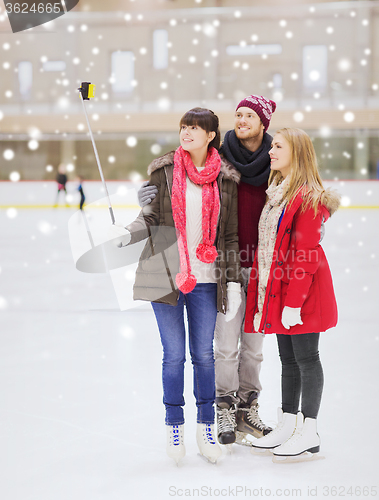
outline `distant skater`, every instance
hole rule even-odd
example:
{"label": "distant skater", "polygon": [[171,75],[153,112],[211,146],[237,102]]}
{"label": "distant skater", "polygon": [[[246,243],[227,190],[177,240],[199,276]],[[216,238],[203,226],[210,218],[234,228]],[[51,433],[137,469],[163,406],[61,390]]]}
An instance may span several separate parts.
{"label": "distant skater", "polygon": [[80,198],[79,209],[82,210],[83,210],[83,208],[85,200],[85,195],[84,193],[82,183],[83,185],[83,180],[84,180],[82,176],[78,176],[77,178],[78,182],[78,186],[77,189],[80,194]]}
{"label": "distant skater", "polygon": [[58,172],[56,177],[56,181],[58,185],[58,187],[56,199],[54,207],[57,207],[58,205],[59,196],[62,191],[64,192],[65,201],[65,205],[68,206],[66,199],[67,192],[66,188],[66,184],[68,179],[66,173],[66,169],[65,164],[61,163],[58,168]]}

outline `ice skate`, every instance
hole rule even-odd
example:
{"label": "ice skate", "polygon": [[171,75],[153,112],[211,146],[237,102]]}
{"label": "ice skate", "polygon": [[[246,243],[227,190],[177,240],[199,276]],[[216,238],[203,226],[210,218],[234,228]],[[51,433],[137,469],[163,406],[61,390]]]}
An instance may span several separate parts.
{"label": "ice skate", "polygon": [[258,439],[253,442],[251,452],[258,455],[266,455],[270,454],[270,451],[284,443],[291,437],[295,430],[296,426],[296,414],[283,413],[282,409],[278,407],[278,423],[274,430],[273,430],[268,434]]}
{"label": "ice skate", "polygon": [[230,449],[230,445],[235,442],[236,438],[235,430],[236,426],[236,419],[235,415],[236,411],[232,398],[229,396],[221,398],[217,398],[217,424],[218,440],[220,444],[227,445]]}
{"label": "ice skate", "polygon": [[269,434],[272,430],[272,428],[265,425],[261,419],[258,412],[259,406],[257,400],[256,393],[252,393],[247,402],[248,403],[239,403],[237,406],[237,414],[236,419],[238,435],[236,443],[248,446],[252,446],[251,442],[248,438],[248,434],[256,438],[260,438]]}
{"label": "ice skate", "polygon": [[217,444],[214,433],[214,424],[197,423],[197,427],[196,438],[200,453],[200,455],[206,458],[211,463],[215,464],[222,453],[221,447]]}
{"label": "ice skate", "polygon": [[316,419],[310,418],[304,418],[303,414],[300,411],[297,415],[296,424],[296,430],[290,438],[280,446],[276,447],[273,451],[273,463],[293,463],[316,460],[326,458],[319,455],[320,447],[320,439],[317,430],[317,423]]}
{"label": "ice skate", "polygon": [[186,452],[184,444],[184,425],[166,425],[167,433],[166,451],[168,456],[176,461],[177,466],[180,460],[184,457]]}

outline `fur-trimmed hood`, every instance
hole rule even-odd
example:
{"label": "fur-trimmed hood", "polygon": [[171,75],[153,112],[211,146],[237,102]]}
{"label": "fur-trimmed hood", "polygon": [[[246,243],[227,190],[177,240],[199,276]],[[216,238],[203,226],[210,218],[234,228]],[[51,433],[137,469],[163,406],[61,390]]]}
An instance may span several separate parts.
{"label": "fur-trimmed hood", "polygon": [[[324,212],[324,217],[327,221],[338,209],[341,203],[341,195],[337,191],[332,189],[329,187],[322,192],[319,201],[321,208]],[[307,196],[308,190],[305,186],[298,191],[297,198],[302,199]]]}
{"label": "fur-trimmed hood", "polygon": [[321,199],[321,203],[326,207],[331,216],[336,212],[340,205],[341,201],[341,195],[335,190],[330,189],[332,188],[327,188],[322,195]]}
{"label": "fur-trimmed hood", "polygon": [[[147,172],[149,176],[155,171],[166,166],[173,165],[174,163],[174,157],[175,151],[172,151],[162,156],[155,159],[151,163],[148,167]],[[232,180],[239,184],[241,175],[239,171],[227,160],[221,155],[221,173],[223,174],[224,178]]]}

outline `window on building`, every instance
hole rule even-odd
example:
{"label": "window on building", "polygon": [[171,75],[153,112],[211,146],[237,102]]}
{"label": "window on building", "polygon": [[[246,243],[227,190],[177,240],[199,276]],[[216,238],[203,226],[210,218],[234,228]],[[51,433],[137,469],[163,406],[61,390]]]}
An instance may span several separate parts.
{"label": "window on building", "polygon": [[275,73],[272,78],[273,85],[274,89],[281,89],[283,84],[282,78],[282,74],[280,73]]}
{"label": "window on building", "polygon": [[57,71],[61,72],[66,70],[66,63],[63,61],[45,61],[43,64],[43,68],[44,72],[50,72]]}
{"label": "window on building", "polygon": [[32,88],[33,82],[33,69],[31,61],[23,61],[18,64],[18,71],[19,89],[22,99],[29,99],[31,95]]}
{"label": "window on building", "polygon": [[262,55],[278,55],[282,53],[282,46],[279,44],[253,44],[251,45],[230,45],[226,47],[226,54],[233,56],[239,56]]}
{"label": "window on building", "polygon": [[113,92],[117,93],[121,93],[130,92],[133,90],[134,72],[134,56],[133,52],[129,51],[117,51],[112,53],[111,59],[112,87]]}
{"label": "window on building", "polygon": [[153,65],[155,69],[164,69],[168,67],[168,34],[167,30],[161,29],[156,29],[153,34]]}
{"label": "window on building", "polygon": [[324,45],[311,45],[303,47],[303,84],[305,88],[311,89],[318,88],[320,89],[326,87],[327,83],[327,74],[328,52],[328,48]]}

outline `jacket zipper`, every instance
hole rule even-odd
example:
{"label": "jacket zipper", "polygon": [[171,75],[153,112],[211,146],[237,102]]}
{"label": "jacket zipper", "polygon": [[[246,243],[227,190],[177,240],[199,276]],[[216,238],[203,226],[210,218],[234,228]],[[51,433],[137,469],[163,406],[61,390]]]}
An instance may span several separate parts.
{"label": "jacket zipper", "polygon": [[169,184],[168,177],[167,173],[166,166],[164,166],[165,175],[166,179],[166,182],[169,194],[170,200],[171,201],[172,201],[171,194],[171,192]]}
{"label": "jacket zipper", "polygon": [[[221,232],[222,218],[222,177],[220,176],[219,188],[220,202],[220,211],[219,228],[220,228],[217,240],[217,245],[218,249],[220,247],[219,243],[220,243]],[[225,297],[224,292],[224,290],[221,277],[221,272],[220,274],[220,278],[221,282],[220,284],[221,290],[222,308],[222,312],[225,313],[226,311],[226,306],[224,302]],[[218,266],[221,271],[221,268],[219,260],[219,255],[217,259],[218,261]]]}
{"label": "jacket zipper", "polygon": [[[166,268],[166,270],[171,286],[173,292],[177,291],[172,277],[171,272],[169,268],[166,256],[164,251],[162,251],[162,255]],[[171,204],[172,203],[170,187],[169,185],[167,171],[165,165],[164,169],[167,187],[168,189],[170,200]]]}
{"label": "jacket zipper", "polygon": [[[270,298],[272,288],[274,280],[272,278],[271,282],[270,287],[267,304],[266,307],[266,313],[264,323],[263,333],[265,333],[265,329],[268,313],[268,309]],[[278,250],[278,255],[280,254],[280,250],[283,242],[284,235],[283,234]],[[274,271],[275,272],[277,265],[278,260],[276,260],[276,265]],[[287,227],[286,228],[287,230]],[[285,235],[285,232],[284,233]],[[267,294],[267,291],[266,292]]]}
{"label": "jacket zipper", "polygon": [[[265,327],[267,319],[268,311],[268,307],[270,299],[271,292],[273,284],[273,280],[271,280],[271,282],[268,299],[267,303],[265,319],[264,324]],[[283,234],[278,250],[278,256],[283,242],[284,236],[286,233],[286,231],[289,227],[288,222],[287,225]],[[299,208],[297,208],[292,217],[292,221],[294,220],[294,216]],[[296,231],[294,231],[295,237],[295,244],[296,242]],[[263,333],[265,333],[265,328],[263,328]],[[276,270],[277,266],[277,264],[275,267]]]}

